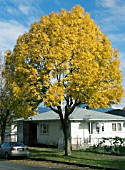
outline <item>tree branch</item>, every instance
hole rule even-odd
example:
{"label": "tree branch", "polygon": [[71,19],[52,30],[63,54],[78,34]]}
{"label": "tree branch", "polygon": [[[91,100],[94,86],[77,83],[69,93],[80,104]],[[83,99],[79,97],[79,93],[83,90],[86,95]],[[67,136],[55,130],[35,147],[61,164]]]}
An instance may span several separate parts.
{"label": "tree branch", "polygon": [[58,114],[60,114],[60,110],[58,109],[56,109],[51,106],[49,108]]}

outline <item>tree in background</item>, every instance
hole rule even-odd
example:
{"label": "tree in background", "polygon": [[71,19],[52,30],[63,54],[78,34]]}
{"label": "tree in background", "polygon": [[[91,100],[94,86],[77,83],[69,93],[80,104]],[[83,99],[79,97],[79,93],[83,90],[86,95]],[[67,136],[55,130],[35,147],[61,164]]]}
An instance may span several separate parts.
{"label": "tree in background", "polygon": [[[31,109],[30,108],[29,102],[28,105],[24,100],[15,97],[17,96],[14,93],[10,79],[8,76],[7,71],[5,72],[4,58],[5,56],[1,54],[0,57],[0,130],[1,142],[4,142],[6,133],[6,129],[12,125],[14,119],[25,117],[28,117],[34,114],[35,112],[31,111],[33,110]],[[8,67],[7,62],[6,61],[6,71]]]}
{"label": "tree in background", "polygon": [[64,134],[65,144],[65,155],[71,155],[70,130],[70,116],[76,107],[84,103],[91,107],[96,108],[100,107],[104,108],[109,107],[113,104],[120,102],[123,96],[122,79],[122,75],[119,69],[120,62],[118,58],[118,50],[113,49],[110,42],[107,37],[99,28],[90,17],[89,13],[84,13],[84,10],[81,6],[77,5],[69,11],[62,9],[60,13],[55,13],[53,12],[48,15],[42,16],[39,22],[35,22],[31,27],[28,33],[18,37],[16,45],[13,52],[8,52],[6,61],[8,64],[8,74],[11,79],[12,86],[17,98],[21,98],[26,100],[31,101],[31,105],[35,102],[37,106],[42,102],[59,115]]}
{"label": "tree in background", "polygon": [[0,131],[1,141],[2,143],[5,139],[5,136],[6,128],[9,124],[11,121],[12,116],[11,115],[9,111],[9,103],[8,98],[9,100],[9,95],[7,91],[6,90],[7,84],[3,75],[4,67],[4,57],[1,52],[0,57]]}
{"label": "tree in background", "polygon": [[3,57],[2,53],[0,53],[0,130],[1,140],[3,143],[4,139],[4,135],[2,134],[5,134],[4,128],[5,130],[4,126],[7,126],[4,124],[3,113],[3,109],[4,111],[3,105],[3,101],[4,103],[3,98],[3,93],[5,84],[4,79],[2,73],[2,72],[4,68],[4,64]]}

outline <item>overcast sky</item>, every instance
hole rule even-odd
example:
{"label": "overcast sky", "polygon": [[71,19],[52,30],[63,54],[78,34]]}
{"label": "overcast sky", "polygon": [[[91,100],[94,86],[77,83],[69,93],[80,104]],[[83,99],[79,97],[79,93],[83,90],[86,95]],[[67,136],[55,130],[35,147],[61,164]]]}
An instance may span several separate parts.
{"label": "overcast sky", "polygon": [[[123,85],[125,89],[125,0],[0,0],[0,52],[4,52],[8,49],[13,49],[15,44],[16,44],[16,40],[18,36],[29,30],[30,26],[33,22],[38,21],[41,16],[47,14],[48,14],[53,11],[54,12],[60,12],[61,8],[65,8],[67,10],[71,10],[71,8],[77,4],[80,4],[83,8],[84,6],[85,11],[90,13],[91,17],[101,29],[108,37],[111,40],[113,48],[118,48],[120,52],[121,69],[123,74]],[[121,108],[125,107],[125,99],[123,99],[123,100],[117,107],[117,108]]]}

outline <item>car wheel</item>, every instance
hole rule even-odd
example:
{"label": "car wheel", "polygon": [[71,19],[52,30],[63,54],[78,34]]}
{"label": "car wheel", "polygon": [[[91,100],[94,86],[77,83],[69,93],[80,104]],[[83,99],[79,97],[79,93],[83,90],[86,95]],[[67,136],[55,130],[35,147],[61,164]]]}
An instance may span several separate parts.
{"label": "car wheel", "polygon": [[5,158],[8,159],[9,157],[9,156],[8,152],[5,152]]}

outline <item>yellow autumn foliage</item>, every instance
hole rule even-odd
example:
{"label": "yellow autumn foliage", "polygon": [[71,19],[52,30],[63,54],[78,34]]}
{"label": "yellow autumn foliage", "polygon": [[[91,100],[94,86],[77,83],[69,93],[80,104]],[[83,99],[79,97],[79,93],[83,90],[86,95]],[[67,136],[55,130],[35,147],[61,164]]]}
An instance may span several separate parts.
{"label": "yellow autumn foliage", "polygon": [[50,15],[42,16],[39,21],[32,24],[29,32],[19,37],[13,52],[7,52],[7,61],[10,65],[9,72],[11,79],[13,85],[13,89],[18,97],[26,98],[29,100],[36,100],[38,103],[42,101],[48,106],[60,106],[64,101],[69,108],[69,100],[73,100],[76,105],[79,105],[85,102],[90,107],[98,108],[99,107],[108,107],[121,101],[124,94],[122,84],[122,74],[119,69],[120,63],[118,50],[114,50],[108,38],[100,29],[90,17],[89,13],[85,13],[83,8],[77,4],[71,11],[67,11],[63,8],[60,13],[50,13]]}

